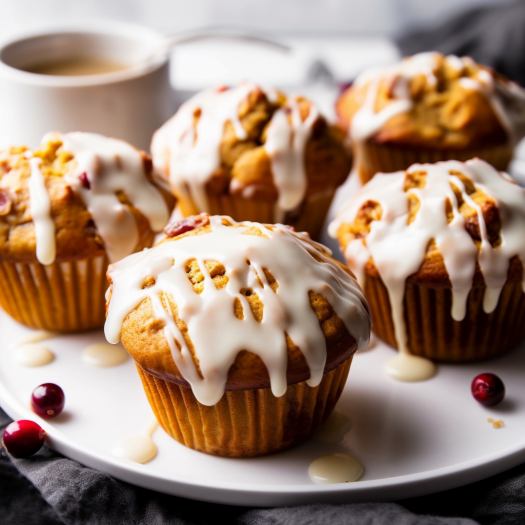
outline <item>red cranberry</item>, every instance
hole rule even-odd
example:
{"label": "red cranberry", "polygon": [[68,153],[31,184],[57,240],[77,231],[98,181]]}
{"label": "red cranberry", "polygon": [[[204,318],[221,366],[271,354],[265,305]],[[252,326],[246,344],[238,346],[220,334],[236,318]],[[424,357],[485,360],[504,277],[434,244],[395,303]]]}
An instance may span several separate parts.
{"label": "red cranberry", "polygon": [[65,399],[64,392],[58,385],[51,383],[47,383],[39,386],[33,391],[31,398],[31,404],[34,412],[46,419],[54,417],[61,413],[64,407]]}
{"label": "red cranberry", "polygon": [[26,458],[38,452],[44,443],[46,432],[36,423],[29,420],[20,420],[10,424],[5,430],[3,436],[3,443],[8,452],[15,458]]}
{"label": "red cranberry", "polygon": [[79,175],[79,178],[83,187],[89,190],[91,189],[91,185],[90,181],[86,172],[84,172]]}
{"label": "red cranberry", "polygon": [[490,373],[483,373],[475,377],[471,385],[471,392],[475,399],[480,403],[486,406],[493,406],[499,403],[504,399],[505,393],[505,387],[501,379],[497,375]]}
{"label": "red cranberry", "polygon": [[9,194],[8,191],[4,190],[5,189],[0,189],[0,215],[7,215],[10,211],[12,206],[12,202]]}
{"label": "red cranberry", "polygon": [[164,230],[167,236],[174,237],[182,234],[192,230],[198,227],[203,226],[209,223],[209,215],[204,213],[196,216],[191,216],[187,218],[172,222],[167,225]]}

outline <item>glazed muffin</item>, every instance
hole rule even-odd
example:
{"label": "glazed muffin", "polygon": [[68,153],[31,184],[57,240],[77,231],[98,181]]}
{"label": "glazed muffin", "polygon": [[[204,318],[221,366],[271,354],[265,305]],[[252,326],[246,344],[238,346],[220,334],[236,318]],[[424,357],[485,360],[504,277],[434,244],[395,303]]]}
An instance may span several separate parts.
{"label": "glazed muffin", "polygon": [[236,223],[230,217],[201,215],[170,224],[166,229],[167,238],[149,250],[133,255],[109,267],[108,313],[105,330],[108,341],[115,343],[120,339],[136,363],[147,396],[158,421],[171,437],[195,450],[221,456],[246,457],[273,453],[290,447],[307,438],[330,414],[344,387],[354,352],[368,343],[370,328],[368,308],[360,289],[350,272],[330,257],[322,246],[282,225],[265,225],[250,222]]}
{"label": "glazed muffin", "polygon": [[310,100],[300,97],[288,97],[277,91],[265,91],[253,84],[241,84],[237,87],[214,89],[202,92],[181,106],[175,116],[160,128],[153,137],[151,148],[153,160],[156,168],[168,175],[173,191],[179,200],[180,209],[184,217],[204,212],[230,216],[235,220],[245,220],[293,225],[298,231],[307,231],[314,237],[318,236],[336,189],[348,176],[351,166],[351,153],[346,143],[345,132],[336,126],[329,125]]}
{"label": "glazed muffin", "polygon": [[105,275],[108,264],[153,244],[155,233],[161,231],[167,222],[175,201],[168,190],[160,188],[153,179],[151,159],[143,152],[122,141],[88,133],[51,134],[45,137],[39,150],[31,151],[24,147],[12,147],[0,152],[0,305],[14,319],[30,327],[58,331],[79,331],[103,326],[105,318],[105,292],[108,285]]}
{"label": "glazed muffin", "polygon": [[448,160],[467,160],[474,157],[482,158],[500,170],[505,170],[510,162],[514,145],[525,135],[525,90],[487,67],[478,64],[468,57],[444,56],[438,53],[423,53],[406,58],[393,66],[365,71],[337,101],[336,108],[342,126],[349,130],[361,179],[365,183],[378,172],[393,172],[406,169],[414,163],[434,162]]}
{"label": "glazed muffin", "polygon": [[525,307],[523,262],[525,258],[525,191],[507,176],[480,159],[473,159],[465,163],[454,161],[415,165],[407,170],[391,174],[377,174],[348,204],[330,226],[330,234],[338,239],[349,266],[356,274],[370,305],[374,332],[387,343],[403,352],[440,361],[459,362],[475,361],[500,355],[511,348],[525,337]]}

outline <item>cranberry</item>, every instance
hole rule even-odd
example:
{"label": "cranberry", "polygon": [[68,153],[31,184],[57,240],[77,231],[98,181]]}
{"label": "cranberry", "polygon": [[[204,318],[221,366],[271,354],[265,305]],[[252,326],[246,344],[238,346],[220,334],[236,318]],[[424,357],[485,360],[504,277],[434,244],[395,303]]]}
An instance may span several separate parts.
{"label": "cranberry", "polygon": [[3,443],[8,452],[15,458],[26,458],[38,452],[44,443],[46,432],[36,423],[29,420],[20,420],[10,424],[5,430],[3,436]]}
{"label": "cranberry", "polygon": [[34,412],[42,417],[46,419],[54,417],[61,413],[64,407],[65,399],[64,392],[58,385],[51,383],[47,383],[39,386],[33,391],[31,398],[31,404]]}
{"label": "cranberry", "polygon": [[91,189],[91,185],[90,181],[86,172],[84,172],[79,175],[79,180],[80,180],[83,187],[89,190]]}
{"label": "cranberry", "polygon": [[471,392],[475,399],[480,403],[486,406],[493,406],[499,403],[504,399],[505,393],[505,387],[501,379],[497,375],[490,373],[483,373],[475,377],[471,385]]}
{"label": "cranberry", "polygon": [[204,213],[196,216],[191,216],[187,218],[172,222],[167,225],[164,230],[167,236],[174,237],[182,234],[192,230],[198,227],[203,226],[209,223],[209,215]]}

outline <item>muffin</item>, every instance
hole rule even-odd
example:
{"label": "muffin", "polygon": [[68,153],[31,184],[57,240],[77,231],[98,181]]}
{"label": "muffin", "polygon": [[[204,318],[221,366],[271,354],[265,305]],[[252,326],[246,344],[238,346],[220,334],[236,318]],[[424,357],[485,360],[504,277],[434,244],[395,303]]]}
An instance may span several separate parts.
{"label": "muffin", "polygon": [[0,152],[0,305],[14,319],[30,327],[63,332],[86,330],[103,326],[105,318],[105,292],[108,286],[105,275],[108,264],[153,244],[155,233],[161,231],[167,222],[174,200],[168,190],[160,188],[153,179],[151,159],[143,152],[122,141],[88,133],[51,134],[44,138],[39,150],[31,151],[24,147],[12,147]]}
{"label": "muffin", "polygon": [[246,220],[267,223],[282,223],[292,225],[299,231],[307,231],[314,237],[318,236],[336,189],[348,176],[351,166],[351,155],[343,130],[326,122],[311,101],[301,97],[288,97],[277,91],[263,91],[260,87],[250,84],[241,84],[236,87],[215,89],[204,91],[182,105],[176,114],[154,134],[151,149],[155,167],[168,176],[184,217],[204,212],[230,216],[235,220]]}
{"label": "muffin", "polygon": [[378,172],[393,172],[407,169],[411,164],[451,160],[465,161],[474,157],[484,159],[499,170],[506,170],[512,156],[514,144],[525,135],[525,90],[487,67],[478,64],[468,57],[444,56],[436,52],[413,55],[392,66],[365,71],[341,96],[335,106],[342,126],[349,130],[361,180],[365,183]]}
{"label": "muffin", "polygon": [[413,165],[405,172],[378,174],[353,198],[330,225],[329,233],[338,239],[349,266],[356,274],[370,305],[374,332],[382,339],[402,352],[439,361],[465,362],[494,357],[510,349],[525,337],[525,307],[523,262],[525,258],[525,190],[487,163],[478,158],[464,163],[457,161]]}
{"label": "muffin", "polygon": [[167,238],[149,250],[131,256],[109,267],[108,314],[105,329],[107,340],[115,344],[119,338],[136,363],[147,397],[160,424],[175,440],[198,451],[229,457],[249,457],[277,452],[303,441],[328,417],[342,392],[355,351],[368,343],[370,328],[368,307],[359,287],[350,272],[331,258],[322,246],[282,225],[265,225],[250,222],[236,223],[230,218],[203,214],[171,224],[166,228]]}

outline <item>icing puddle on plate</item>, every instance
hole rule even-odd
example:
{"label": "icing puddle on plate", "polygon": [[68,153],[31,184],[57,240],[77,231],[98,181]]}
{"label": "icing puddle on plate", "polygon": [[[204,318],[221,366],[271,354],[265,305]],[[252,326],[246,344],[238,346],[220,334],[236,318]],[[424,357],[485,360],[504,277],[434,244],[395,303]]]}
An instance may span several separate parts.
{"label": "icing puddle on plate", "polygon": [[112,454],[116,457],[137,463],[144,464],[149,462],[157,456],[157,447],[153,441],[152,436],[160,424],[154,419],[140,434],[125,436],[119,439],[114,445],[112,449]]}
{"label": "icing puddle on plate", "polygon": [[364,468],[361,462],[351,455],[343,453],[335,453],[326,455],[316,459],[310,465],[308,471],[310,478],[317,484],[321,484],[344,483],[358,481],[362,476],[364,472]]}

